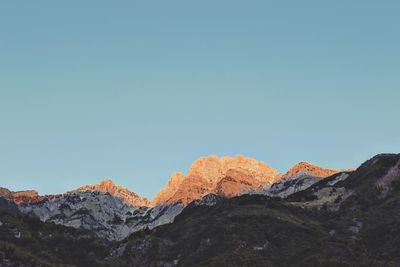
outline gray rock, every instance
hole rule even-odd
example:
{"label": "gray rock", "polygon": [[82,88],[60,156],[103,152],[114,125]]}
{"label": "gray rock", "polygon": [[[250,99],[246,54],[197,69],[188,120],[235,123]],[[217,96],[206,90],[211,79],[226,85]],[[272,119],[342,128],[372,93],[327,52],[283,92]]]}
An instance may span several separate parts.
{"label": "gray rock", "polygon": [[70,227],[90,230],[94,232],[100,237],[110,240],[121,240],[135,232],[147,228],[151,229],[160,225],[173,222],[174,218],[182,211],[183,206],[179,205],[164,205],[151,208],[147,207],[141,207],[129,205],[120,198],[104,192],[93,191],[74,193],[30,205],[19,206],[20,212],[36,217],[45,222],[51,222]]}

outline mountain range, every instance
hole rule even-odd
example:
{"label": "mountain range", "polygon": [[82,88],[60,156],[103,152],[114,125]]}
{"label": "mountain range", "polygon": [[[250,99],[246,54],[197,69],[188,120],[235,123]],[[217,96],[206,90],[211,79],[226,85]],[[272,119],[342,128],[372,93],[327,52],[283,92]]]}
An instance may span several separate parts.
{"label": "mountain range", "polygon": [[[242,156],[219,158],[215,156],[200,158],[193,163],[187,175],[180,173],[173,173],[166,187],[159,192],[154,199],[148,200],[108,180],[95,185],[86,185],[60,195],[41,196],[34,190],[14,192],[4,188],[0,188],[0,266],[53,266],[58,263],[79,266],[318,266],[396,266],[399,261],[400,234],[397,229],[400,224],[400,154],[381,154],[367,161],[358,168],[342,170],[326,169],[302,161],[282,174],[264,163]],[[71,258],[71,253],[80,254],[80,258]],[[382,247],[372,246],[373,242],[378,242]],[[55,236],[62,245],[53,240]],[[378,232],[383,236],[376,236]]]}
{"label": "mountain range", "polygon": [[[190,203],[197,200],[200,204],[202,198],[211,194],[228,198],[247,193],[271,194],[264,191],[277,181],[281,182],[303,176],[312,178],[314,182],[338,171],[323,168],[303,162],[296,165],[285,174],[281,174],[271,167],[254,159],[239,155],[235,157],[225,157],[219,158],[215,156],[204,157],[197,160],[193,163],[187,175],[180,173],[173,173],[166,187],[159,192],[154,199],[150,201],[127,189],[116,185],[108,179],[94,185],[86,185],[59,195],[51,195],[41,196],[34,190],[12,192],[7,189],[0,189],[0,196],[18,205],[18,209],[23,213],[39,219],[44,222],[51,222],[66,226],[94,231],[99,237],[111,240],[122,240],[134,232],[147,228],[152,229],[157,226],[172,222],[177,215]],[[284,189],[293,191],[303,189],[305,185],[291,189]]]}
{"label": "mountain range", "polygon": [[48,200],[82,192],[94,191],[105,192],[120,198],[125,202],[134,206],[152,207],[165,204],[181,204],[186,205],[195,200],[200,199],[208,194],[215,194],[228,197],[236,196],[251,191],[255,191],[270,187],[274,183],[295,178],[302,175],[311,176],[319,178],[323,178],[338,172],[340,170],[326,169],[304,162],[300,162],[283,174],[278,173],[276,170],[262,162],[240,155],[233,157],[228,156],[219,158],[217,156],[211,155],[211,156],[200,158],[193,163],[187,175],[177,172],[173,173],[166,187],[159,191],[153,200],[149,200],[121,186],[115,185],[113,181],[109,179],[103,180],[99,184],[91,185],[85,185],[73,190],[60,195],[49,195],[41,196],[34,190],[30,190],[13,192],[5,188],[0,188],[0,196],[10,200],[19,205],[32,204]]}

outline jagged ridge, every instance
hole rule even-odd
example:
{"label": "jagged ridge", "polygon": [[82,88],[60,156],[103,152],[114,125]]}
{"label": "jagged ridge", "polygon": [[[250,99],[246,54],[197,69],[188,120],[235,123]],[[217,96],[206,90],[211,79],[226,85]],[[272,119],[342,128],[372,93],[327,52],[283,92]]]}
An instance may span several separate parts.
{"label": "jagged ridge", "polygon": [[130,191],[125,188],[121,186],[116,186],[112,180],[108,179],[102,181],[98,184],[92,185],[88,185],[80,187],[72,192],[76,192],[95,191],[107,192],[118,197],[120,197],[126,202],[131,205],[136,206],[148,206],[151,204],[150,203],[146,198],[142,197],[135,193]]}

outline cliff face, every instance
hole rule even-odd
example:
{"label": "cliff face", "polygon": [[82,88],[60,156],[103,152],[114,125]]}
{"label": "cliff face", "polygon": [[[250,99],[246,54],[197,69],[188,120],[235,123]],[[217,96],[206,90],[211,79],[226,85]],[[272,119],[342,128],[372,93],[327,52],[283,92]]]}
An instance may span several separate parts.
{"label": "cliff face", "polygon": [[99,184],[82,186],[72,192],[75,192],[97,191],[110,193],[110,194],[121,198],[126,202],[131,205],[136,206],[149,206],[150,202],[145,198],[142,197],[135,193],[130,191],[123,187],[115,185],[112,180],[107,179],[100,182]]}
{"label": "cliff face", "polygon": [[182,187],[182,183],[184,182],[186,177],[181,173],[177,172],[173,173],[166,187],[159,191],[156,197],[153,200],[151,204],[156,205],[164,203],[171,203],[172,200],[175,193]]}
{"label": "cliff face", "polygon": [[200,158],[194,162],[189,171],[188,176],[195,176],[197,175],[211,182],[217,182],[226,176],[228,170],[243,170],[247,172],[255,179],[261,182],[273,182],[279,177],[279,173],[274,169],[264,163],[251,158],[245,157],[241,155],[237,155],[236,157],[230,157],[228,156],[219,158],[215,156],[212,156]]}
{"label": "cliff face", "polygon": [[252,190],[263,187],[266,183],[256,179],[251,173],[246,170],[240,169],[229,169],[224,177],[217,183],[216,188],[216,194],[227,197],[233,197],[250,190]]}
{"label": "cliff face", "polygon": [[191,167],[187,176],[180,174],[174,174],[168,183],[167,187],[160,191],[152,201],[152,205],[156,205],[166,203],[181,203],[185,205],[206,195],[212,193],[224,196],[230,197],[238,195],[249,189],[253,189],[264,186],[270,185],[279,180],[281,176],[277,171],[265,164],[250,158],[239,155],[235,157],[225,157],[219,158],[215,156],[203,157],[195,161]]}

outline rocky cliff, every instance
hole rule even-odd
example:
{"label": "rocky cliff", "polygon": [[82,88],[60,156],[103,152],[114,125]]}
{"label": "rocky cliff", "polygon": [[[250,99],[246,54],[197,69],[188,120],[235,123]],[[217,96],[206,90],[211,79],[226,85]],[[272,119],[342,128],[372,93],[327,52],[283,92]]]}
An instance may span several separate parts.
{"label": "rocky cliff", "polygon": [[186,205],[192,201],[199,199],[208,194],[212,193],[224,196],[230,197],[238,195],[248,190],[267,186],[272,184],[282,177],[276,170],[262,162],[240,155],[233,157],[223,157],[219,158],[215,156],[211,156],[200,158],[194,162],[189,171],[187,177],[180,173],[173,174],[166,188],[160,191],[152,202],[153,206],[163,203],[181,203]]}

